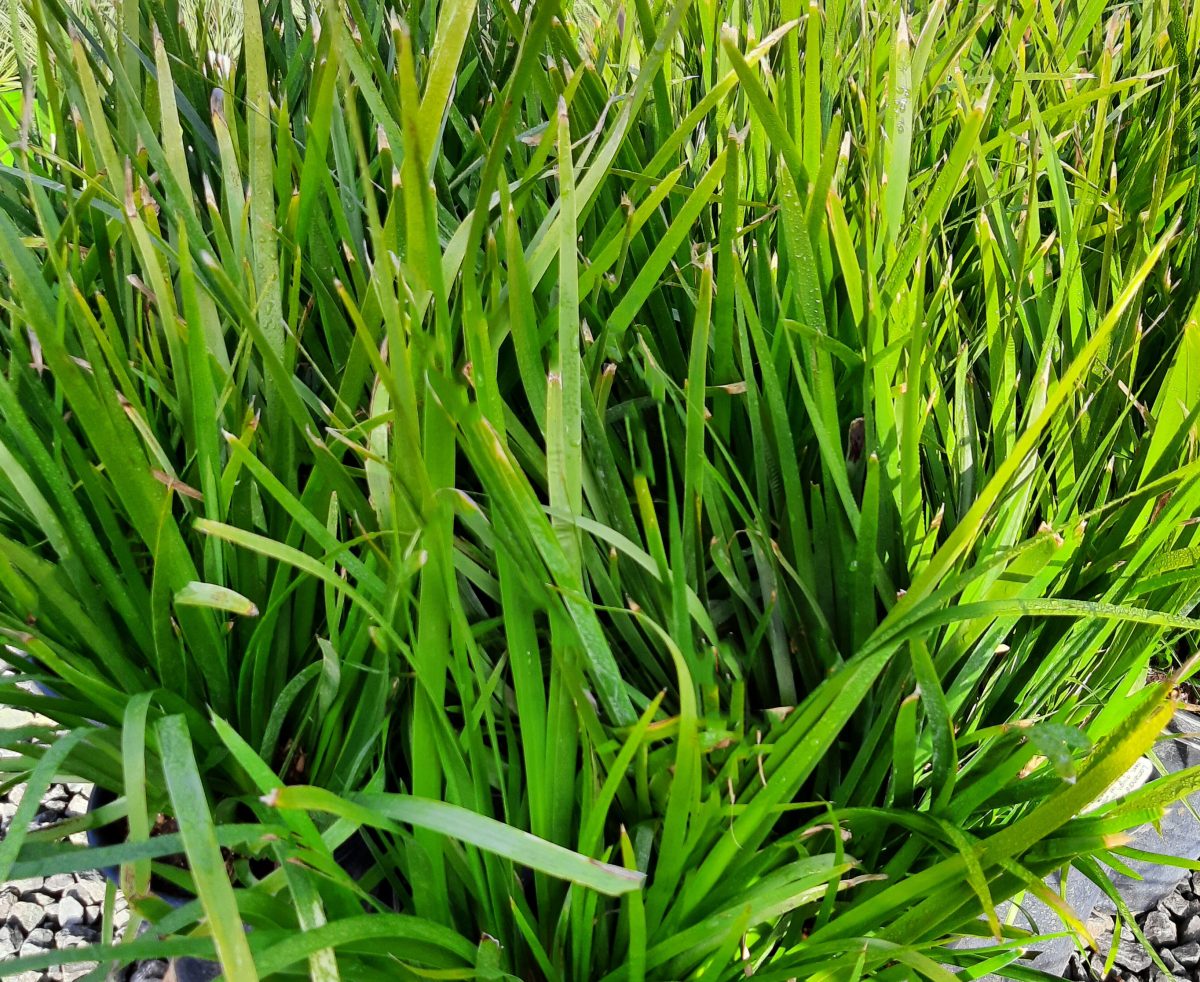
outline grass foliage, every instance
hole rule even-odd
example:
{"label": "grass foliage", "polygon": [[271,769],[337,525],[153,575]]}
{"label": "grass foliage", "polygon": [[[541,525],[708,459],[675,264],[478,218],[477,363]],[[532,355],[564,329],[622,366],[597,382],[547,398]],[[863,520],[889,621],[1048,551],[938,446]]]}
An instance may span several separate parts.
{"label": "grass foliage", "polygon": [[[6,732],[3,769],[31,789],[65,773],[100,782],[119,796],[94,816],[0,843],[0,876],[120,863],[125,888],[158,935],[20,962],[216,952],[229,978],[802,979],[1040,977],[1015,962],[1031,939],[995,905],[1026,890],[1059,909],[1084,946],[1087,927],[1040,882],[1059,867],[1099,880],[1125,856],[1122,834],[1197,785],[1187,772],[1086,814],[1084,809],[1158,739],[1196,639],[1200,408],[1200,5],[1189,3],[699,0],[561,5],[553,0],[396,0],[247,4],[241,48],[214,59],[205,15],[185,29],[175,0],[117,0],[110,17],[78,17],[63,0],[30,0],[34,38],[19,69],[37,104],[0,119],[12,160],[0,169],[0,616],[11,662],[53,693],[5,685],[5,701],[45,713],[56,727]],[[125,817],[126,841],[102,854],[56,843],[63,833]],[[198,898],[172,911],[149,888],[152,870]],[[360,882],[348,875],[347,848],[368,858]],[[179,832],[151,835],[159,812],[176,816]],[[158,861],[184,850],[187,870]]]}

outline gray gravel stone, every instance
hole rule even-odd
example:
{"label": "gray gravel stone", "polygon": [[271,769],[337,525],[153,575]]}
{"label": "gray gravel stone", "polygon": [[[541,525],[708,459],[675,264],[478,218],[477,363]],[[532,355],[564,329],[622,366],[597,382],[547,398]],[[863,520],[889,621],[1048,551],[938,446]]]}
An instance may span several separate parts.
{"label": "gray gravel stone", "polygon": [[84,976],[98,968],[98,962],[82,962],[68,964],[61,966],[60,971],[63,982],[71,982]]}
{"label": "gray gravel stone", "polygon": [[24,935],[38,926],[44,918],[44,909],[37,904],[26,901],[21,901],[13,905],[9,915],[9,923],[19,927]]}
{"label": "gray gravel stone", "polygon": [[1113,936],[1109,933],[1097,933],[1093,932],[1093,937],[1096,943],[1096,951],[1103,953],[1107,953],[1112,947]]}
{"label": "gray gravel stone", "polygon": [[1160,952],[1160,956],[1165,966],[1173,973],[1177,975],[1186,973],[1186,969],[1176,958],[1172,950],[1165,950]]}
{"label": "gray gravel stone", "polygon": [[77,900],[70,897],[65,897],[57,904],[57,920],[60,926],[66,927],[72,924],[83,923],[86,919],[86,908]]}
{"label": "gray gravel stone", "polygon": [[1180,920],[1184,918],[1189,906],[1189,902],[1179,892],[1173,892],[1163,899],[1159,904],[1159,909],[1167,913],[1175,920]]}
{"label": "gray gravel stone", "polygon": [[1148,942],[1157,949],[1175,944],[1177,937],[1177,928],[1175,924],[1167,914],[1161,911],[1155,910],[1147,916],[1143,929],[1145,935]]}
{"label": "gray gravel stone", "polygon": [[38,971],[25,971],[7,977],[10,982],[41,982],[42,977],[42,973]]}
{"label": "gray gravel stone", "polygon": [[66,815],[69,817],[79,817],[85,815],[88,809],[88,799],[82,795],[75,795],[69,802],[66,809]]}
{"label": "gray gravel stone", "polygon": [[1179,931],[1179,943],[1200,942],[1200,916],[1193,916],[1183,923]]}
{"label": "gray gravel stone", "polygon": [[1114,929],[1115,923],[1114,917],[1110,913],[1100,910],[1094,910],[1088,918],[1086,924],[1087,929],[1094,937],[1098,938],[1103,935],[1111,935]]}
{"label": "gray gravel stone", "polygon": [[168,967],[168,962],[160,960],[154,960],[141,963],[130,975],[129,982],[158,982],[165,977]]}
{"label": "gray gravel stone", "polygon": [[1188,944],[1180,946],[1174,949],[1173,954],[1180,964],[1186,968],[1195,968],[1200,962],[1200,943],[1193,942]]}
{"label": "gray gravel stone", "polygon": [[173,967],[175,982],[211,982],[221,974],[220,965],[216,962],[190,957],[182,957],[175,960]]}
{"label": "gray gravel stone", "polygon": [[1136,939],[1123,937],[1120,943],[1114,960],[1116,965],[1134,972],[1140,972],[1151,966],[1151,957],[1142,945]]}

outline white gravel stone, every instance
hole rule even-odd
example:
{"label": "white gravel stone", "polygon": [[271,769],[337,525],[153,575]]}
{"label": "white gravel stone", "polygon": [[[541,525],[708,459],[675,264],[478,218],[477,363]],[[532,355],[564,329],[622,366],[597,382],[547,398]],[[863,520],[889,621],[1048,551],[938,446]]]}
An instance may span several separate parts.
{"label": "white gravel stone", "polygon": [[19,958],[28,958],[42,956],[46,955],[46,949],[34,944],[26,942],[17,953]]}
{"label": "white gravel stone", "polygon": [[0,706],[0,728],[13,729],[30,725],[37,719],[36,715],[25,710],[7,706]]}
{"label": "white gravel stone", "polygon": [[24,940],[19,928],[4,925],[0,927],[0,955],[5,957],[14,956],[21,946]]}
{"label": "white gravel stone", "polygon": [[6,888],[14,891],[19,895],[24,896],[41,890],[44,880],[40,877],[13,880],[6,884]]}
{"label": "white gravel stone", "polygon": [[86,906],[103,904],[107,885],[102,881],[82,880],[75,883],[64,891],[65,896],[73,898]]}
{"label": "white gravel stone", "polygon": [[24,941],[23,948],[32,946],[45,950],[52,949],[54,944],[54,935],[52,931],[45,927],[38,927],[29,933]]}
{"label": "white gravel stone", "polygon": [[70,897],[65,897],[57,904],[57,920],[60,926],[65,927],[75,924],[83,923],[86,919],[86,911],[84,905],[80,904],[78,900]]}
{"label": "white gravel stone", "polygon": [[[96,943],[108,884],[99,870],[58,874],[42,877],[29,877],[0,885],[0,962],[19,957],[43,956],[47,951],[75,949]],[[50,786],[40,802],[30,827],[35,828],[86,815],[93,785],[80,782]],[[97,969],[96,962],[80,962],[4,976],[12,982],[75,982]],[[11,824],[26,790],[23,785],[11,788],[0,802],[0,839]],[[0,728],[50,724],[38,715],[0,706]],[[118,890],[114,911],[114,924],[118,938],[130,919],[130,909]],[[162,979],[165,964],[153,963],[145,979]],[[76,845],[87,845],[87,833],[78,831],[68,837]]]}
{"label": "white gravel stone", "polygon": [[45,879],[43,889],[48,893],[60,896],[72,888],[76,883],[75,877],[69,873],[52,874]]}
{"label": "white gravel stone", "polygon": [[9,922],[20,927],[23,934],[27,934],[39,925],[44,917],[44,910],[40,905],[26,901],[20,901],[14,905],[9,914]]}

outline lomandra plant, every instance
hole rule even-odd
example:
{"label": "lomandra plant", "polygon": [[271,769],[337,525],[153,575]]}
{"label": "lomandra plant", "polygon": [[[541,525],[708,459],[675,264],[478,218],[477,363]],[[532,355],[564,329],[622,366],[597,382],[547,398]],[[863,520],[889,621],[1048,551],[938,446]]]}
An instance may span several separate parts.
{"label": "lomandra plant", "polygon": [[[4,370],[0,388],[0,607],[12,657],[59,696],[22,696],[61,728],[8,734],[18,778],[85,773],[119,793],[103,814],[0,844],[3,873],[116,863],[157,937],[17,961],[12,971],[73,959],[123,963],[147,954],[216,953],[228,977],[626,979],[1042,978],[1019,960],[1040,941],[998,903],[1028,892],[1056,909],[1084,947],[1087,925],[1043,881],[1055,869],[1101,882],[1130,855],[1123,834],[1197,786],[1186,771],[1091,811],[1087,807],[1156,742],[1194,665],[1200,356],[1197,243],[1200,8],[1188,4],[648,2],[578,5],[463,1],[247,5],[241,56],[217,63],[179,27],[175,5],[127,0],[88,27],[55,0],[35,0],[37,114],[3,126],[18,159],[0,181]],[[197,900],[167,914],[146,898],[151,861],[183,850]],[[101,854],[53,844],[55,834],[125,815],[128,836]],[[333,851],[355,831],[371,862],[356,884]],[[151,834],[156,809],[177,820],[179,833]]]}

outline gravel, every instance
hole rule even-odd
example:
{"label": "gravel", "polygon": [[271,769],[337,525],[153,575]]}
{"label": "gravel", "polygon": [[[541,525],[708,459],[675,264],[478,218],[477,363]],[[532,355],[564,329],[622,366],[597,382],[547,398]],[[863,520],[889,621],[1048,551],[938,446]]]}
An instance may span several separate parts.
{"label": "gravel", "polygon": [[1122,931],[1113,960],[1113,971],[1105,977],[1104,969],[1114,944],[1115,921],[1111,914],[1098,909],[1088,918],[1087,926],[1097,941],[1097,950],[1085,957],[1073,956],[1066,971],[1066,978],[1083,982],[1117,982],[1200,982],[1200,874],[1194,874],[1184,879],[1152,909],[1135,919],[1146,939],[1169,972],[1165,973],[1127,927]]}
{"label": "gravel", "polygon": [[1192,942],[1174,949],[1173,954],[1180,964],[1188,968],[1195,968],[1200,962],[1200,944]]}
{"label": "gravel", "polygon": [[[48,951],[72,949],[98,941],[106,884],[99,870],[14,880],[0,886],[0,963],[19,956],[43,955]],[[31,830],[86,814],[91,785],[72,783],[52,785],[44,796],[31,824]],[[52,968],[46,971],[29,971],[5,977],[12,982],[73,982],[97,968],[96,962],[79,962]],[[167,975],[167,962],[150,961],[129,968],[118,977],[126,982],[157,982]],[[6,835],[26,788],[16,785],[0,801],[0,840]],[[5,729],[49,722],[43,718],[11,707],[0,707],[0,726]],[[118,893],[113,916],[115,936],[119,939],[129,921],[129,911],[123,897]],[[75,833],[69,838],[76,844],[86,844],[86,833]]]}
{"label": "gravel", "polygon": [[73,898],[65,897],[58,902],[58,923],[60,927],[64,928],[84,923],[86,919],[86,911],[83,905]]}
{"label": "gravel", "polygon": [[1160,903],[1160,908],[1177,921],[1181,920],[1189,914],[1190,904],[1186,897],[1180,892],[1177,891],[1172,893]]}
{"label": "gravel", "polygon": [[1191,916],[1181,927],[1179,933],[1179,940],[1181,943],[1200,942],[1200,916]]}
{"label": "gravel", "polygon": [[1178,939],[1179,929],[1168,912],[1161,910],[1154,910],[1148,915],[1144,924],[1143,928],[1147,941],[1156,949],[1174,947]]}
{"label": "gravel", "polygon": [[77,883],[75,876],[68,874],[55,874],[46,878],[43,883],[43,889],[44,891],[57,897],[63,894]]}
{"label": "gravel", "polygon": [[38,903],[29,901],[22,901],[15,904],[10,911],[7,923],[10,928],[18,928],[26,935],[40,924],[46,916],[46,909]]}
{"label": "gravel", "polygon": [[131,972],[128,982],[155,982],[164,978],[167,968],[167,962],[158,960],[143,963]]}

